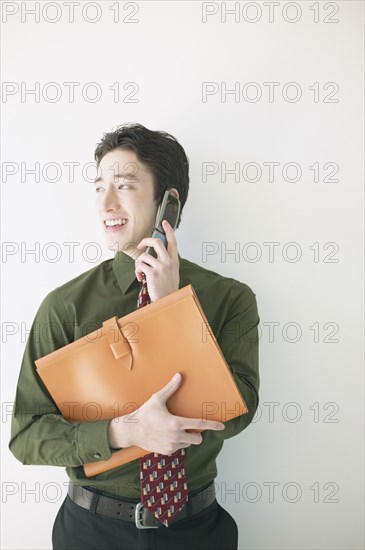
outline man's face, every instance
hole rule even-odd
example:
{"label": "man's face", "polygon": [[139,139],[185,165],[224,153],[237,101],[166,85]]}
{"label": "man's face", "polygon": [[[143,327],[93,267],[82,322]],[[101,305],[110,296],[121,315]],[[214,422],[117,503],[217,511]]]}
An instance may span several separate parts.
{"label": "man's face", "polygon": [[[150,237],[153,230],[158,208],[158,204],[153,201],[154,188],[153,183],[153,176],[148,167],[139,161],[134,151],[119,149],[115,149],[104,156],[99,165],[95,184],[96,200],[96,206],[105,240],[109,248],[116,250],[121,250],[128,255],[135,258],[145,250],[138,251],[135,248],[143,238]],[[109,223],[117,224],[109,227]]]}

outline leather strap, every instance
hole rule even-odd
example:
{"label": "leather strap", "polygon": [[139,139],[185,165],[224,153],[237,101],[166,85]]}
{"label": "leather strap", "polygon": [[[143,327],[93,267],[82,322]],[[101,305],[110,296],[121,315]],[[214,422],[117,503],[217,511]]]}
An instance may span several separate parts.
{"label": "leather strap", "polygon": [[[99,494],[84,487],[70,482],[68,490],[68,495],[74,503],[91,512],[116,519],[127,521],[135,522],[137,505],[140,505],[140,501],[123,499],[119,497],[107,496]],[[216,499],[214,482],[212,481],[202,489],[189,494],[189,499],[187,503],[183,508],[176,516],[174,522],[191,516],[201,511],[213,503]],[[164,526],[154,516],[149,510],[143,507],[141,513],[141,520],[144,527],[159,527]]]}
{"label": "leather strap", "polygon": [[133,361],[133,357],[131,348],[128,340],[125,338],[122,330],[118,323],[118,318],[115,316],[103,322],[103,330],[107,336],[111,351],[116,359],[126,368],[130,370],[132,369]]}

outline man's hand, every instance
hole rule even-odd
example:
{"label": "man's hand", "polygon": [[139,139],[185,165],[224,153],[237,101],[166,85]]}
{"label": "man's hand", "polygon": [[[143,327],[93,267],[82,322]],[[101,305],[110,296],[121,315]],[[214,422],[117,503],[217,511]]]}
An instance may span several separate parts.
{"label": "man's hand", "polygon": [[136,260],[136,276],[138,281],[142,282],[142,277],[141,273],[145,273],[149,295],[152,302],[158,301],[158,299],[179,289],[179,283],[180,279],[179,270],[179,261],[177,249],[177,243],[174,232],[170,224],[164,219],[162,225],[166,235],[167,245],[167,249],[159,238],[143,238],[137,246],[139,250],[151,245],[155,250],[157,255],[157,259],[144,251]]}
{"label": "man's hand", "polygon": [[187,433],[186,429],[204,429],[220,430],[225,425],[216,421],[189,418],[172,415],[168,410],[165,403],[170,396],[177,390],[181,382],[181,375],[179,374],[177,379],[173,378],[161,389],[155,393],[138,409],[130,414],[113,419],[110,424],[108,433],[110,446],[117,448],[136,445],[148,451],[167,455],[172,454],[179,449],[188,447],[192,444],[199,445],[202,441],[202,435],[198,433]]}

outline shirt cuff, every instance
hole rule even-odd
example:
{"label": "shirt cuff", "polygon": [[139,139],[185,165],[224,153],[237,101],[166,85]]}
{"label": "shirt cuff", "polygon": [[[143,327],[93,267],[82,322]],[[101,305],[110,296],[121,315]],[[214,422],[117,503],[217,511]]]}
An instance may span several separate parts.
{"label": "shirt cuff", "polygon": [[108,427],[111,419],[105,419],[92,422],[83,422],[79,424],[77,434],[78,446],[80,458],[84,464],[99,461],[107,460],[113,456],[109,446],[108,437]]}

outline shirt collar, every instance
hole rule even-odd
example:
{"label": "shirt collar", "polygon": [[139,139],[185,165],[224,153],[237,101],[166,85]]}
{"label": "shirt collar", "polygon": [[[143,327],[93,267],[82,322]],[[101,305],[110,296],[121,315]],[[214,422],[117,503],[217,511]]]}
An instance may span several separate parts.
{"label": "shirt collar", "polygon": [[[115,254],[114,258],[112,261],[112,268],[120,288],[125,295],[127,290],[135,280],[140,284],[137,280],[135,272],[135,260],[128,255],[123,252],[118,250]],[[178,253],[179,263],[181,267],[181,258]]]}

